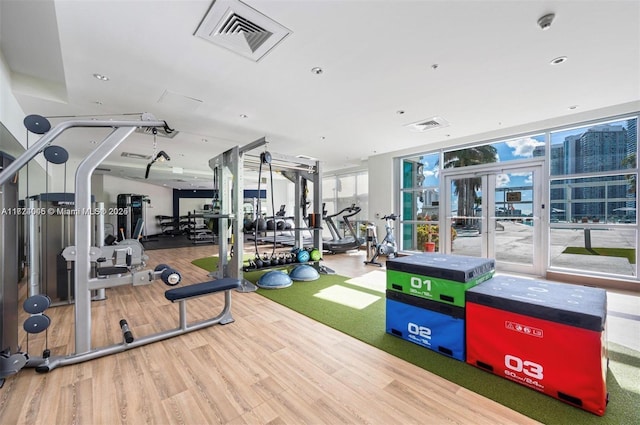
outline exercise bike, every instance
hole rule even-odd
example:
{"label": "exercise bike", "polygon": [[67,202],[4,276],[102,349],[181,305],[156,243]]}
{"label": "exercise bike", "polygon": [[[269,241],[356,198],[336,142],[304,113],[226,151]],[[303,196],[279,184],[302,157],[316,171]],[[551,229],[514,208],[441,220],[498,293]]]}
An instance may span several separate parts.
{"label": "exercise bike", "polygon": [[395,258],[397,255],[397,246],[395,238],[393,234],[393,222],[399,217],[394,214],[390,214],[381,218],[386,221],[385,226],[386,234],[383,240],[378,243],[376,226],[372,223],[367,224],[367,230],[371,230],[372,236],[371,242],[374,247],[375,251],[371,258],[363,263],[375,265],[382,267],[380,262],[376,261],[380,255],[388,256],[386,258]]}

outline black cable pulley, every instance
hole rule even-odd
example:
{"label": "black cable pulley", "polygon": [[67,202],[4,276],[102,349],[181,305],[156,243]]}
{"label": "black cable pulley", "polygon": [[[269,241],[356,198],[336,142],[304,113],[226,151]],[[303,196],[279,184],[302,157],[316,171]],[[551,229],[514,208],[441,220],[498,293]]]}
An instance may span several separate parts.
{"label": "black cable pulley", "polygon": [[23,119],[23,123],[26,128],[31,132],[37,134],[44,134],[48,132],[51,128],[51,124],[46,118],[39,115],[29,115]]}

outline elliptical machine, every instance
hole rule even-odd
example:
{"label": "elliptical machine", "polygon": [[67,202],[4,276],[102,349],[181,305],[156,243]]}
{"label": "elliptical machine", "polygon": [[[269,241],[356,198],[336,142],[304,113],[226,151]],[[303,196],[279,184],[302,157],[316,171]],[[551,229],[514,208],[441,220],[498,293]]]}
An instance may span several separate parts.
{"label": "elliptical machine", "polygon": [[378,257],[381,255],[387,256],[387,258],[395,258],[397,255],[397,246],[395,238],[393,234],[393,222],[399,217],[392,213],[381,218],[386,221],[385,226],[386,234],[383,240],[378,244],[376,226],[372,223],[368,224],[367,229],[372,229],[372,245],[376,248],[372,258],[363,263],[375,265],[382,267],[381,263],[377,261]]}

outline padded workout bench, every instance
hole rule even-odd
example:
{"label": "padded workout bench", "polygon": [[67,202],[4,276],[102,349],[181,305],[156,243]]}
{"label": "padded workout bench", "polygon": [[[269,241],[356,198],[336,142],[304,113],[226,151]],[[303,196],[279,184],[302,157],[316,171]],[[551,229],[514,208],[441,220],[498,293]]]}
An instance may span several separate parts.
{"label": "padded workout bench", "polygon": [[[180,329],[184,330],[208,326],[215,323],[226,324],[233,322],[230,310],[231,306],[231,290],[239,288],[241,284],[240,280],[232,278],[224,278],[167,290],[164,295],[170,302],[180,302]],[[225,304],[221,313],[217,316],[204,322],[201,322],[190,327],[187,324],[187,314],[186,301],[190,299],[219,292],[224,291],[225,299]]]}

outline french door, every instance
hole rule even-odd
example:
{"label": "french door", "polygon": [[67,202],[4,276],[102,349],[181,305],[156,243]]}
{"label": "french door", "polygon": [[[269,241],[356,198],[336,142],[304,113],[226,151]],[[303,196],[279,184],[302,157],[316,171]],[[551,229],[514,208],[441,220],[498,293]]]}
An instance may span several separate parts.
{"label": "french door", "polygon": [[497,271],[524,273],[538,276],[543,274],[545,249],[543,249],[541,228],[543,224],[541,218],[544,208],[542,189],[542,165],[516,165],[509,167],[502,163],[500,167],[490,166],[471,172],[466,169],[443,170],[445,190],[444,215],[454,229],[448,237],[452,239],[445,245],[450,253],[455,254],[495,259]]}

